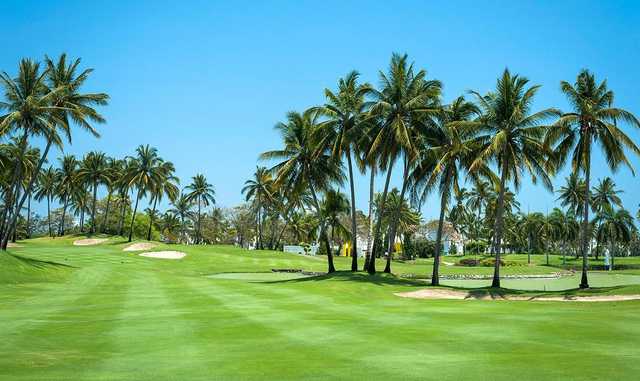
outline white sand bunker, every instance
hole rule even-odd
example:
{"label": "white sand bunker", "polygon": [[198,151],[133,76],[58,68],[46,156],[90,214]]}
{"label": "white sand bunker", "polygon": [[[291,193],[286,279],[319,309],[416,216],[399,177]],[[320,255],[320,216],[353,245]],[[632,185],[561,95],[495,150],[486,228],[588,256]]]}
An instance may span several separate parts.
{"label": "white sand bunker", "polygon": [[23,246],[21,245],[16,243],[8,242],[7,245],[8,248],[19,248]]}
{"label": "white sand bunker", "polygon": [[86,246],[97,245],[105,242],[109,240],[107,238],[103,238],[101,239],[82,239],[74,241],[73,244],[75,246]]}
{"label": "white sand bunker", "polygon": [[186,256],[186,253],[175,251],[160,251],[156,252],[149,252],[138,254],[141,256],[154,258],[165,259],[181,259]]}
{"label": "white sand bunker", "polygon": [[139,251],[148,250],[158,245],[155,243],[142,242],[140,243],[135,243],[128,246],[123,249],[123,251]]}
{"label": "white sand bunker", "polygon": [[462,291],[446,289],[425,289],[416,291],[400,293],[395,293],[394,295],[407,298],[428,299],[471,300],[488,300],[533,301],[554,301],[577,302],[605,302],[635,300],[640,300],[640,295],[605,295],[583,296],[566,295],[564,296],[529,296],[493,294],[485,292]]}

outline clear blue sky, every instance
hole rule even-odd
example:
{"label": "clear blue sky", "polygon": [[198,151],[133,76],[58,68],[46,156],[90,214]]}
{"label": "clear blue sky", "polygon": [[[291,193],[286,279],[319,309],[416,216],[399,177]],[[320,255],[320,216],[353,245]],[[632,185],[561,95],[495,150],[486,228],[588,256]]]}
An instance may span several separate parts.
{"label": "clear blue sky", "polygon": [[[79,131],[67,151],[79,155],[89,150],[101,150],[116,156],[131,154],[137,145],[147,143],[158,148],[164,158],[174,162],[184,186],[195,173],[204,173],[216,187],[219,206],[232,206],[241,202],[240,188],[253,172],[259,152],[279,147],[279,139],[272,126],[290,110],[298,110],[323,102],[322,89],[335,86],[336,79],[353,69],[360,71],[364,80],[377,84],[377,71],[386,68],[392,52],[408,53],[416,65],[444,83],[445,101],[472,89],[484,92],[492,88],[499,73],[506,67],[542,85],[536,108],[554,106],[566,109],[567,105],[559,91],[559,80],[573,80],[580,69],[589,67],[617,93],[616,104],[640,115],[639,74],[640,50],[640,4],[632,1],[528,1],[384,2],[328,1],[314,2],[114,1],[4,1],[0,5],[3,34],[0,68],[14,74],[20,57],[56,56],[63,52],[82,58],[85,65],[96,69],[87,89],[107,92],[113,100],[103,111],[109,122],[101,128],[102,138],[97,140]],[[525,183],[519,197],[525,211],[551,208],[555,197],[541,188]],[[639,181],[624,168],[612,177],[623,190],[624,205],[635,212],[640,202]],[[365,177],[358,180],[357,207],[366,209],[368,183]],[[594,179],[610,175],[599,153],[594,162]],[[437,214],[437,204],[431,200],[422,209],[427,219]],[[633,165],[640,171],[640,159],[633,157]],[[640,142],[640,134],[634,130],[631,135]],[[555,182],[562,184],[566,170]]]}

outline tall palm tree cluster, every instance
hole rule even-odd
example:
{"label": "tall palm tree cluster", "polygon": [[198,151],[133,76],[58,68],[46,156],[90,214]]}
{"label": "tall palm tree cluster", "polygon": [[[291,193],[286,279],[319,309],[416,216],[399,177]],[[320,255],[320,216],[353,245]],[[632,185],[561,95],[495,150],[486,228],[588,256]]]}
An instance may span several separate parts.
{"label": "tall palm tree cluster", "polygon": [[[151,240],[153,231],[167,237],[175,237],[175,241],[205,243],[202,231],[221,220],[220,210],[214,209],[210,215],[202,209],[215,204],[213,188],[203,175],[196,175],[181,195],[173,163],[161,158],[155,148],[144,145],[138,147],[134,155],[120,159],[108,157],[104,152],[92,151],[80,158],[67,154],[57,160],[57,165],[50,165],[49,151],[53,145],[62,151],[65,142],[70,144],[74,129],[80,128],[99,138],[95,125],[106,122],[95,107],[107,105],[109,98],[105,93],[84,93],[83,86],[93,69],[80,70],[80,59],[69,60],[64,53],[55,61],[46,56],[43,64],[26,58],[20,62],[17,76],[13,77],[5,72],[0,73],[0,83],[4,91],[4,99],[0,103],[0,228],[0,243],[2,250],[24,230],[24,236],[29,237],[33,227],[31,221],[31,200],[47,202],[46,233],[52,237],[71,232],[102,233],[126,235],[130,242],[134,235]],[[148,202],[145,225],[136,230],[139,205],[142,200]],[[157,206],[166,197],[173,207],[160,216]],[[43,150],[34,146],[34,141],[45,144]],[[59,207],[52,210],[52,205],[57,202]],[[98,197],[100,193],[106,194],[103,200]]]}
{"label": "tall palm tree cluster", "polygon": [[[612,246],[625,243],[634,229],[631,215],[619,207],[611,179],[605,179],[591,194],[591,152],[599,145],[610,168],[615,171],[622,165],[632,168],[627,153],[640,154],[640,149],[620,126],[640,127],[640,122],[632,113],[614,106],[614,94],[588,70],[581,71],[573,83],[563,81],[559,86],[572,108],[567,113],[555,108],[533,110],[533,104],[540,86],[531,84],[527,78],[505,69],[496,82],[495,89],[485,93],[471,91],[447,104],[442,99],[442,84],[411,63],[406,55],[393,54],[388,69],[380,72],[378,87],[362,82],[354,70],[338,81],[337,88],[324,90],[325,103],[300,112],[289,112],[275,127],[282,138],[282,148],[260,154],[260,160],[269,163],[269,167],[260,167],[243,190],[254,212],[258,248],[277,248],[284,231],[299,231],[301,222],[306,221],[307,238],[319,242],[328,260],[328,272],[335,271],[333,255],[336,244],[344,241],[351,245],[351,271],[358,271],[358,249],[366,252],[363,268],[371,274],[376,274],[376,258],[385,257],[385,272],[390,272],[398,234],[411,233],[402,219],[403,202],[415,213],[433,192],[439,196],[439,217],[435,237],[435,250],[432,283],[437,286],[443,233],[447,223],[475,243],[476,251],[484,239],[495,260],[493,286],[500,287],[500,255],[507,250],[533,250],[543,245],[565,252],[571,248],[583,258],[581,287],[587,287],[587,259],[592,238]],[[545,214],[522,214],[515,196],[525,177],[552,192],[552,180],[569,160],[572,174],[559,196],[567,212],[557,209]],[[370,173],[369,216],[356,210],[354,173]],[[392,171],[401,171],[399,188],[390,190]],[[382,193],[373,192],[376,174],[383,174]],[[365,235],[367,248],[357,248],[358,237]],[[266,231],[278,223],[282,229],[272,234]],[[347,197],[338,191],[346,183]],[[591,209],[596,213],[596,220],[588,219]]]}

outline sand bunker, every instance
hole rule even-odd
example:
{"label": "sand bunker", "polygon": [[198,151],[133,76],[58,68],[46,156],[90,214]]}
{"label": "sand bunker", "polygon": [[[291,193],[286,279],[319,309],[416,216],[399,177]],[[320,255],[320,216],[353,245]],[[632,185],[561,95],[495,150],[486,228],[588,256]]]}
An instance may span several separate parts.
{"label": "sand bunker", "polygon": [[604,302],[634,300],[640,300],[640,295],[605,295],[583,296],[566,295],[564,296],[527,296],[511,295],[493,294],[485,292],[463,291],[444,289],[424,289],[416,291],[400,293],[395,293],[394,295],[407,298],[428,299],[479,300],[541,301],[589,302]]}
{"label": "sand bunker", "polygon": [[182,252],[174,251],[160,251],[156,252],[150,252],[138,254],[141,256],[154,258],[165,259],[181,259],[186,256],[186,254]]}
{"label": "sand bunker", "polygon": [[158,245],[155,243],[141,242],[143,243],[135,243],[128,246],[123,249],[123,251],[139,251],[148,250]]}
{"label": "sand bunker", "polygon": [[8,248],[19,248],[23,246],[21,245],[16,243],[8,242],[7,245]]}
{"label": "sand bunker", "polygon": [[97,245],[105,242],[109,240],[107,238],[103,238],[101,239],[83,239],[74,241],[73,244],[75,246],[86,246]]}

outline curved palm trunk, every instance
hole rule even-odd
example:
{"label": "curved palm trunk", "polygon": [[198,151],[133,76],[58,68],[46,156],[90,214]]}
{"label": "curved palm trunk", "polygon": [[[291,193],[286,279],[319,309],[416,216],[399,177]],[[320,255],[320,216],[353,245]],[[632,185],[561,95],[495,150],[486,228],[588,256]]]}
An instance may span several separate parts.
{"label": "curved palm trunk", "polygon": [[590,137],[587,137],[587,154],[585,170],[585,195],[582,226],[581,239],[582,269],[581,280],[579,288],[584,289],[589,288],[587,272],[588,270],[588,244],[589,236],[588,232],[589,228],[589,217],[590,195],[590,158],[591,154],[590,149]]}
{"label": "curved palm trunk", "polygon": [[112,192],[113,191],[109,190],[107,200],[105,211],[105,215],[101,227],[100,231],[103,233],[105,232],[107,224],[108,224],[108,219],[110,208],[110,201],[112,196]]}
{"label": "curved palm trunk", "polygon": [[439,286],[439,275],[440,253],[442,237],[444,222],[444,218],[447,200],[446,195],[443,194],[441,198],[441,202],[439,219],[435,245],[435,252],[431,283],[432,286]]}
{"label": "curved palm trunk", "polygon": [[495,258],[494,273],[492,283],[492,287],[500,287],[500,265],[501,247],[503,224],[504,200],[508,163],[506,159],[503,164],[503,168],[500,183],[500,188],[496,213],[496,218],[493,249]]}
{"label": "curved palm trunk", "polygon": [[97,225],[95,217],[96,206],[97,194],[97,186],[98,186],[97,182],[94,182],[93,187],[93,198],[92,203],[91,224],[91,228],[90,232],[93,234],[96,233],[97,229],[96,230]]}
{"label": "curved palm trunk", "polygon": [[374,226],[373,225],[373,208],[374,196],[375,168],[372,167],[370,176],[369,197],[368,223],[367,242],[366,255],[364,261],[364,266],[363,270],[367,271],[369,260],[371,256],[372,245],[373,246],[372,238]]}
{"label": "curved palm trunk", "polygon": [[[391,260],[393,253],[395,250],[395,241],[400,214],[400,208],[395,211],[391,222],[391,226],[389,232],[388,252],[386,264],[384,271],[386,273],[391,273]],[[405,158],[403,178],[403,182],[401,191],[400,196],[400,205],[402,205],[407,186],[407,180],[409,168],[408,164],[408,160]]]}
{"label": "curved palm trunk", "polygon": [[[37,176],[46,160],[49,151],[52,144],[51,140],[47,138],[47,144],[43,153],[39,160],[37,165],[33,173],[27,186],[24,190],[25,191],[16,207],[16,209],[12,219],[11,225],[15,225],[17,221],[18,214],[23,206],[26,199],[30,195],[36,180]],[[2,249],[6,250],[8,238],[8,234],[2,242]],[[24,136],[26,142],[27,133],[26,130]],[[26,146],[25,149],[26,152]]]}
{"label": "curved palm trunk", "polygon": [[18,208],[15,212],[12,210],[14,203],[14,199],[17,199],[18,190],[21,182],[22,171],[22,167],[19,163],[19,158],[24,156],[26,149],[26,143],[28,135],[28,128],[25,128],[20,142],[21,151],[21,155],[16,156],[14,163],[15,167],[7,196],[7,201],[5,209],[2,214],[0,234],[0,248],[5,252],[11,233],[11,228],[13,225],[15,219],[17,222],[17,213],[20,213]]}
{"label": "curved palm trunk", "polygon": [[[320,238],[324,241],[326,248],[327,252],[328,268],[328,273],[332,273],[336,271],[333,261],[333,255],[331,251],[331,248],[328,236],[326,230],[326,225],[323,219],[321,219],[320,224]],[[316,210],[320,217],[321,211],[320,206],[314,187],[310,185],[310,189]]]}
{"label": "curved palm trunk", "polygon": [[132,240],[133,228],[136,214],[139,201],[141,193],[141,189],[139,189],[137,193],[136,200],[132,216],[132,220],[131,221],[129,234],[128,238],[128,242],[131,242]]}
{"label": "curved palm trunk", "polygon": [[27,204],[27,211],[26,228],[26,232],[27,238],[31,238],[31,221],[30,217],[31,211],[31,194],[29,194]]}
{"label": "curved palm trunk", "polygon": [[151,234],[153,222],[153,218],[155,214],[157,203],[157,198],[155,198],[154,201],[152,209],[152,212],[150,216],[150,221],[148,229],[147,238],[148,241],[152,240],[151,239]]}
{"label": "curved palm trunk", "polygon": [[346,154],[348,161],[349,178],[350,186],[350,194],[351,198],[350,202],[351,206],[351,214],[352,246],[352,250],[351,257],[352,255],[351,270],[352,272],[356,272],[358,270],[357,251],[357,226],[356,217],[355,196],[355,192],[353,174],[352,161],[351,154],[349,149],[347,149]]}
{"label": "curved palm trunk", "polygon": [[394,162],[393,159],[387,169],[387,174],[385,184],[381,201],[380,209],[378,213],[376,224],[373,237],[373,244],[372,251],[367,268],[368,273],[372,275],[376,273],[375,263],[376,257],[376,252],[380,243],[378,238],[380,234],[382,219],[384,213],[389,184]]}

